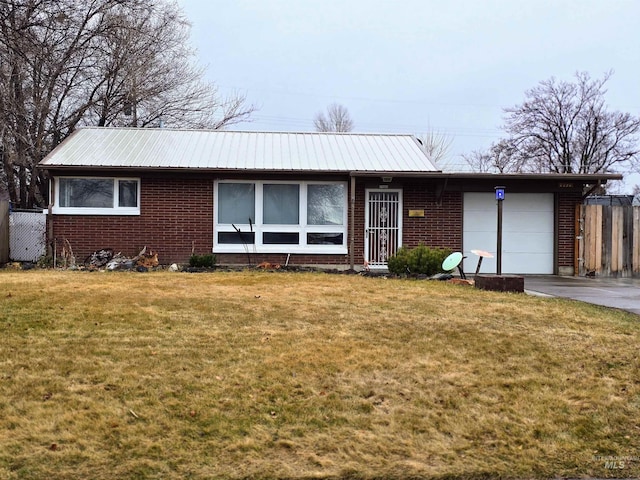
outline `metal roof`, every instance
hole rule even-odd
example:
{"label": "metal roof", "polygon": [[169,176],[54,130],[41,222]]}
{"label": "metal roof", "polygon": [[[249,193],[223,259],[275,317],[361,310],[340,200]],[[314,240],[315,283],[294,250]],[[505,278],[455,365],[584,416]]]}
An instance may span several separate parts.
{"label": "metal roof", "polygon": [[43,168],[57,169],[66,168],[114,169],[118,168],[252,171],[293,172],[354,172],[417,173],[438,171],[413,135],[388,134],[318,133],[260,132],[237,131],[89,127],[78,129],[47,156],[39,165]]}

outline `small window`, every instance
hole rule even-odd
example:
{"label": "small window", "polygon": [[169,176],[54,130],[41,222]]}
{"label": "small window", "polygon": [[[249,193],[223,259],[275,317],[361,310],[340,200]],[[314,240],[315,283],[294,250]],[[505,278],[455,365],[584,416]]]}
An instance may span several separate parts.
{"label": "small window", "polygon": [[255,232],[218,232],[218,243],[230,245],[255,244]]}
{"label": "small window", "polygon": [[139,179],[99,178],[79,177],[57,177],[55,182],[56,188],[53,213],[60,214],[86,214],[109,215],[140,215],[139,194],[140,183]]}
{"label": "small window", "polygon": [[263,235],[263,244],[268,245],[295,245],[299,244],[299,233],[295,232],[264,232]]}
{"label": "small window", "polygon": [[138,180],[121,180],[118,182],[119,188],[118,206],[126,208],[134,208],[138,206]]}
{"label": "small window", "polygon": [[342,245],[344,237],[343,233],[307,233],[307,245]]}

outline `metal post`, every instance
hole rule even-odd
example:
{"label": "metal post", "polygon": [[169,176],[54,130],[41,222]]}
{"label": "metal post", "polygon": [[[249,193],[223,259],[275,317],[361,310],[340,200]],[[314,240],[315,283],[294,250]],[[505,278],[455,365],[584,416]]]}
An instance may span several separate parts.
{"label": "metal post", "polygon": [[502,220],[503,200],[498,200],[497,205],[497,249],[496,253],[497,275],[502,275],[502,267],[501,263],[502,259]]}
{"label": "metal post", "polygon": [[502,225],[503,207],[503,203],[505,196],[505,186],[496,186],[495,188],[497,204],[497,237],[496,260],[496,274],[501,276],[502,272]]}
{"label": "metal post", "polygon": [[350,269],[353,271],[355,267],[355,241],[354,237],[355,231],[355,215],[356,193],[355,191],[356,187],[356,180],[354,176],[350,174],[350,186],[349,190],[350,198],[349,214],[348,218],[349,228],[349,257]]}

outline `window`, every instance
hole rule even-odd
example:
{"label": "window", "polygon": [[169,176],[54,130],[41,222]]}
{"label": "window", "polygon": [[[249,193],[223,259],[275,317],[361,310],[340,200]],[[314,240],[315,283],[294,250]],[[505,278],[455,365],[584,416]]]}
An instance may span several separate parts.
{"label": "window", "polygon": [[231,183],[221,183],[219,186],[219,205],[219,222],[227,224],[242,224],[255,223],[255,187],[253,184]]}
{"label": "window", "polygon": [[343,221],[345,196],[344,185],[340,184],[309,184],[308,189],[307,214],[308,223],[312,225],[341,225]]}
{"label": "window", "polygon": [[53,213],[60,214],[96,214],[119,215],[140,215],[139,199],[140,179],[73,177],[55,177],[55,195]]}
{"label": "window", "polygon": [[295,225],[299,224],[299,185],[295,184],[265,184],[263,187],[263,223],[276,225],[278,224]]}
{"label": "window", "polygon": [[248,248],[257,253],[347,253],[346,243],[347,235],[347,182],[225,181],[216,181],[215,196],[215,234],[214,247],[216,251],[228,253],[244,253]]}

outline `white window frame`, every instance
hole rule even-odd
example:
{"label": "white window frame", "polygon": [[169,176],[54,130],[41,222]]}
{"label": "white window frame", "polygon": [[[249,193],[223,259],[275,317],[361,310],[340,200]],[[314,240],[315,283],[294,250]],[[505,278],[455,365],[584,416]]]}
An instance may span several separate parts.
{"label": "white window frame", "polygon": [[[87,176],[73,176],[62,176],[54,177],[54,200],[52,210],[52,214],[71,215],[124,215],[133,216],[140,215],[141,187],[141,182],[139,177],[109,177]],[[114,189],[113,202],[113,207],[102,208],[90,207],[60,207],[60,179],[87,179],[112,180]],[[119,207],[119,181],[137,181],[137,207]]]}
{"label": "white window frame", "polygon": [[[247,253],[247,248],[250,253],[289,253],[312,254],[348,254],[347,242],[348,226],[348,183],[344,181],[290,181],[268,180],[219,179],[214,182],[214,238],[213,253]],[[255,189],[255,221],[253,225],[246,223],[234,225],[244,233],[250,232],[252,228],[256,239],[254,244],[227,244],[218,242],[218,233],[223,232],[237,233],[232,224],[224,224],[218,223],[218,187],[220,183],[253,184]],[[293,225],[263,224],[263,188],[264,184],[292,184],[299,185],[299,224]],[[344,185],[343,216],[342,225],[307,225],[307,185]],[[343,241],[341,245],[323,245],[307,244],[307,233],[342,233]],[[262,244],[262,235],[269,232],[280,233],[299,233],[299,244]]]}

